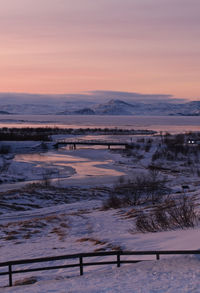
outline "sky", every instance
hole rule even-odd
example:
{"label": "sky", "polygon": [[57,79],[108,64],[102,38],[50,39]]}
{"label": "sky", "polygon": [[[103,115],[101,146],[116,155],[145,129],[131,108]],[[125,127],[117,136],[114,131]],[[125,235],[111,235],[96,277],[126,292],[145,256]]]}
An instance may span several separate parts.
{"label": "sky", "polygon": [[136,92],[150,94],[161,94],[172,95],[176,98],[200,99],[200,0],[194,0],[44,0],[0,0],[0,92],[20,92],[53,94],[74,93],[89,91],[119,91]]}

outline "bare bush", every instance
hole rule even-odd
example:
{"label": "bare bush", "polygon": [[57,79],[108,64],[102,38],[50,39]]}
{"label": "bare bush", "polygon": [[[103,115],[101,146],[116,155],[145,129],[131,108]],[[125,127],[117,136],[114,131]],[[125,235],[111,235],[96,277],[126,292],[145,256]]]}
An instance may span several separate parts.
{"label": "bare bush", "polygon": [[116,209],[122,207],[124,204],[122,200],[123,199],[121,199],[117,196],[113,194],[111,194],[108,199],[103,202],[103,209],[108,210],[106,209],[112,208]]}
{"label": "bare bush", "polygon": [[52,180],[51,181],[52,177],[52,176],[54,173],[52,170],[48,169],[47,168],[43,174],[43,177],[41,183],[42,185],[46,187],[46,188],[51,186]]}
{"label": "bare bush", "polygon": [[145,152],[149,152],[152,146],[152,144],[151,143],[147,143],[144,148],[145,150]]}
{"label": "bare bush", "polygon": [[162,199],[162,195],[166,193],[167,192],[166,183],[166,178],[163,177],[158,170],[154,169],[150,169],[147,175],[143,174],[137,176],[133,179],[125,182],[121,184],[117,184],[114,188],[114,193],[117,194],[123,194],[128,201],[129,201],[131,205],[137,205],[145,202],[150,201],[153,203],[158,202]]}
{"label": "bare bush", "polygon": [[154,232],[170,230],[181,228],[181,229],[193,227],[197,224],[199,220],[199,216],[195,210],[195,203],[193,199],[184,195],[177,200],[168,200],[163,203],[159,205],[152,211],[148,213],[141,212],[137,218],[136,223],[136,229],[141,232],[145,233],[146,232]]}
{"label": "bare bush", "polygon": [[117,208],[129,206],[133,206],[143,204],[147,202],[155,203],[160,202],[164,194],[166,194],[168,190],[166,187],[166,179],[160,175],[159,171],[152,169],[147,175],[143,174],[140,175],[131,180],[119,179],[119,181],[114,187],[112,193],[108,199],[103,203],[103,209],[113,208]]}

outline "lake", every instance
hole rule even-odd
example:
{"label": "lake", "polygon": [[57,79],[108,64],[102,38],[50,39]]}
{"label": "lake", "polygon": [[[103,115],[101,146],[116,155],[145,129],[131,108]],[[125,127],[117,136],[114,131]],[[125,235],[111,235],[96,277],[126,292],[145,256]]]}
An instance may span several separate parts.
{"label": "lake", "polygon": [[0,127],[50,127],[75,128],[86,128],[88,127],[93,128],[98,127],[105,128],[103,127],[115,128],[115,127],[127,129],[149,129],[159,131],[174,133],[184,132],[191,131],[200,131],[200,116],[109,116],[87,115],[21,115],[0,115]]}

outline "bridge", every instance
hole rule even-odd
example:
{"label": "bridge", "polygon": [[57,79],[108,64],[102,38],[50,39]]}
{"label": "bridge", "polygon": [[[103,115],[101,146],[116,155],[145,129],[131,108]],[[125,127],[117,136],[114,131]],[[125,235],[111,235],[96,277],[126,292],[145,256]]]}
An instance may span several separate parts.
{"label": "bridge", "polygon": [[77,145],[81,145],[96,146],[107,146],[109,150],[110,148],[111,150],[111,146],[124,146],[126,150],[132,148],[133,144],[130,142],[124,141],[126,142],[114,141],[107,141],[99,140],[101,141],[95,140],[58,140],[54,145],[55,148],[58,148],[62,146],[66,146],[68,145],[73,147],[73,149],[76,149]]}

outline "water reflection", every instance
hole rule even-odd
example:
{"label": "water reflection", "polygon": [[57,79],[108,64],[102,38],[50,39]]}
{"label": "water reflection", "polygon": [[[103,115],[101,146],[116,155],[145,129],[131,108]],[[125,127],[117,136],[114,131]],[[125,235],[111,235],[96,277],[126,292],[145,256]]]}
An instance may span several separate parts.
{"label": "water reflection", "polygon": [[[104,150],[100,150],[90,149],[88,154],[88,149],[81,149],[81,150],[72,151],[70,155],[68,150],[62,150],[58,152],[49,152],[42,154],[24,154],[16,155],[15,161],[19,163],[25,163],[30,164],[33,173],[36,171],[33,169],[41,168],[45,170],[53,170],[52,178],[62,178],[70,176],[70,178],[75,179],[85,178],[89,176],[99,177],[106,176],[121,176],[125,174],[120,171],[114,166],[114,162],[112,154]],[[75,172],[71,171],[75,169]],[[85,157],[80,156],[81,154]]]}

